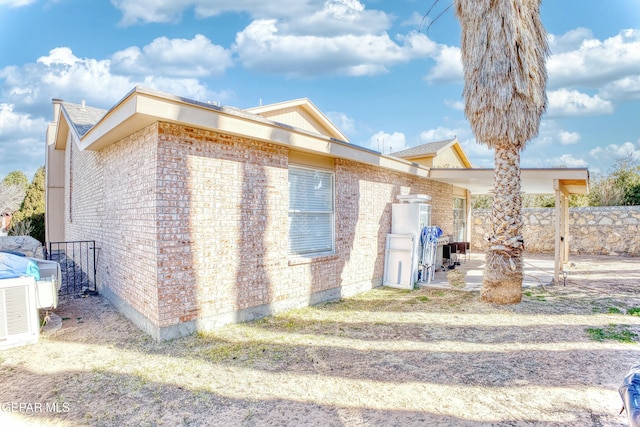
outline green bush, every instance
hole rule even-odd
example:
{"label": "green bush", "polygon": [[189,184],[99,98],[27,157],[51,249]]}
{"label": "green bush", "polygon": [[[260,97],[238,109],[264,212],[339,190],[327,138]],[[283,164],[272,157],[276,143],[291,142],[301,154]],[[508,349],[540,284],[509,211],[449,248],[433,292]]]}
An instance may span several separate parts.
{"label": "green bush", "polygon": [[31,229],[30,235],[44,244],[45,242],[45,171],[44,167],[40,167],[34,176],[33,180],[27,189],[25,197],[20,209],[12,218],[11,226],[12,230],[25,229]]}

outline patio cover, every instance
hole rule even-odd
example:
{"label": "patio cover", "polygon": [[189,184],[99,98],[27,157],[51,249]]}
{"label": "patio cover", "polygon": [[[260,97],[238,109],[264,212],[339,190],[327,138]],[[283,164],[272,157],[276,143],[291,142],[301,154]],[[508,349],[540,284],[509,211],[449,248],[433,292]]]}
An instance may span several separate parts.
{"label": "patio cover", "polygon": [[[564,265],[568,262],[569,252],[569,195],[574,194],[588,194],[589,175],[588,168],[560,168],[538,169],[522,168],[521,173],[521,190],[528,194],[555,194],[555,257],[554,280],[557,284]],[[494,187],[494,169],[429,169],[429,179],[450,184],[467,190],[472,194],[490,194]]]}

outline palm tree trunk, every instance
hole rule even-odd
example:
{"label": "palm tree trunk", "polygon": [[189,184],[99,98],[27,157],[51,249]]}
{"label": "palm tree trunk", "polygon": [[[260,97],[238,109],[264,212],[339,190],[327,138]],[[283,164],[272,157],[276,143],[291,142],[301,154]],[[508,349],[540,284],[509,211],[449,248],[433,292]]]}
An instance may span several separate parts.
{"label": "palm tree trunk", "polygon": [[495,145],[495,178],[494,197],[491,213],[491,233],[487,238],[490,244],[486,257],[486,264],[481,291],[481,296],[484,301],[500,304],[512,304],[520,302],[522,298],[522,290],[523,270],[522,253],[524,246],[522,231],[520,178],[520,150],[516,144],[503,143]]}

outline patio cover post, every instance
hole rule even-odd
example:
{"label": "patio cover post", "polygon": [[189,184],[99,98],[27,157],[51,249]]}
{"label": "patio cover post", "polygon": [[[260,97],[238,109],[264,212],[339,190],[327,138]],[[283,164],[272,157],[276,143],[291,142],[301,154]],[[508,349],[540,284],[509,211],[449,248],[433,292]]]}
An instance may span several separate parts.
{"label": "patio cover post", "polygon": [[563,216],[564,228],[563,232],[564,238],[564,253],[563,262],[566,264],[569,260],[570,247],[569,242],[569,208],[570,196],[568,193],[564,195],[563,210]]}
{"label": "patio cover post", "polygon": [[569,232],[568,221],[568,193],[558,179],[554,180],[555,200],[555,236],[554,265],[554,283],[558,285],[560,273],[563,269],[564,264],[568,261],[569,248],[568,243]]}

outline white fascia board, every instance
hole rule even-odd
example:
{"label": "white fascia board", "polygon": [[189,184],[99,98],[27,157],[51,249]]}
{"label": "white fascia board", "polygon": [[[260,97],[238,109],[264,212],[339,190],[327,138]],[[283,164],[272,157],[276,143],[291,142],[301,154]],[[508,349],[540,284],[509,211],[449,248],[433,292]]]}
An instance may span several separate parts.
{"label": "white fascia board", "polygon": [[[587,168],[565,168],[531,169],[521,169],[521,190],[529,194],[554,194],[554,180],[565,181],[577,181],[570,187],[570,191],[575,194],[585,194],[588,189],[589,174]],[[451,184],[468,190],[475,194],[488,194],[494,189],[494,169],[430,169],[429,178],[434,180]]]}
{"label": "white fascia board", "polygon": [[82,139],[80,149],[99,150],[157,121],[163,121],[195,127],[285,146],[314,154],[342,158],[427,178],[428,168],[400,159],[387,157],[368,149],[277,123],[258,116],[233,109],[187,102],[177,97],[171,97],[134,90],[100,120]]}
{"label": "white fascia board", "polygon": [[[133,133],[143,127],[133,130],[131,126],[127,126],[137,113],[137,96],[132,92],[115,107],[111,110],[83,136],[79,145],[81,150],[87,150],[98,151]],[[151,120],[149,124],[154,123]]]}

